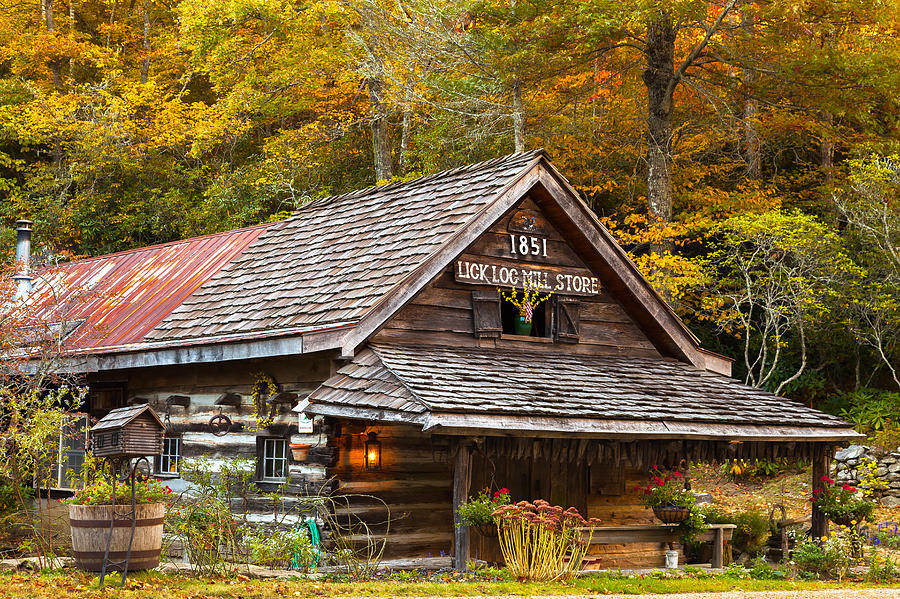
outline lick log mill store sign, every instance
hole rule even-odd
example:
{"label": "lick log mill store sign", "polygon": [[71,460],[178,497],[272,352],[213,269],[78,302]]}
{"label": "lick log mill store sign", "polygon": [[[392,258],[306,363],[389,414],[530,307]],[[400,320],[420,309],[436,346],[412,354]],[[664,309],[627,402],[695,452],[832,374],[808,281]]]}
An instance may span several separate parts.
{"label": "lick log mill store sign", "polygon": [[549,238],[549,226],[540,215],[524,210],[516,213],[511,219],[508,231],[499,238],[505,238],[503,248],[495,248],[499,256],[498,260],[481,256],[463,255],[455,263],[454,277],[457,282],[498,287],[523,288],[526,284],[543,292],[574,296],[594,296],[600,293],[599,280],[586,269],[542,264],[523,265],[520,261],[557,263],[563,261],[554,255]]}

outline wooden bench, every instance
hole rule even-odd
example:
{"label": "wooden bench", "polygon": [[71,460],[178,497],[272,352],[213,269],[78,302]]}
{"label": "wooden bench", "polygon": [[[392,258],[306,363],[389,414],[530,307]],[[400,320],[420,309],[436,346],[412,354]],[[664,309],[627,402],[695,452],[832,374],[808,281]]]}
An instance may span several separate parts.
{"label": "wooden bench", "polygon": [[[650,542],[673,543],[679,540],[678,525],[642,525],[599,527],[593,529],[593,535],[588,539],[589,529],[582,529],[583,538],[594,545]],[[711,568],[722,568],[725,541],[731,541],[736,524],[710,524],[708,529],[699,535],[698,542],[712,542],[712,549]]]}

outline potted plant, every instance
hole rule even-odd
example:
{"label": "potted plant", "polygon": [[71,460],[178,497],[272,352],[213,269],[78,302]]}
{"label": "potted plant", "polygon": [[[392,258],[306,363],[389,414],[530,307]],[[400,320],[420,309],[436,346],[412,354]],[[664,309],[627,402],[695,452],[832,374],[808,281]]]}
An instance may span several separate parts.
{"label": "potted plant", "polygon": [[298,462],[304,462],[308,457],[309,451],[311,447],[311,444],[299,443],[291,443],[290,448],[292,455],[293,459]]}
{"label": "potted plant", "polygon": [[542,303],[548,300],[552,295],[552,290],[543,296],[540,292],[540,286],[533,286],[530,278],[524,278],[522,293],[520,298],[517,288],[512,288],[510,292],[506,293],[498,288],[498,291],[503,299],[509,302],[518,309],[519,317],[515,322],[515,334],[526,336],[531,334],[533,323],[534,310]]}
{"label": "potted plant", "polygon": [[865,499],[862,492],[856,488],[846,484],[838,486],[833,479],[824,474],[820,480],[822,486],[813,490],[810,500],[829,520],[837,524],[847,526],[854,525],[864,520],[871,521],[875,507],[874,502]]}
{"label": "potted plant", "polygon": [[[113,506],[113,486],[105,481],[99,481],[77,490],[73,496],[61,502],[68,505],[73,552],[77,566],[85,570],[98,571],[103,568],[103,557],[109,540],[109,562],[123,562],[127,556],[132,526],[112,525],[114,507],[117,520],[121,520],[123,514],[131,509],[131,484],[121,482],[115,486],[115,506]],[[165,509],[173,491],[154,478],[135,482],[135,525],[128,570],[152,569],[159,565]]]}
{"label": "potted plant", "polygon": [[645,487],[638,486],[634,489],[640,494],[641,503],[652,509],[656,517],[666,523],[680,523],[689,518],[692,507],[696,504],[694,492],[684,489],[684,478],[682,473],[676,470],[666,474],[662,473],[655,465],[650,474],[648,483]]}
{"label": "potted plant", "polygon": [[468,526],[475,531],[472,547],[474,557],[490,563],[499,563],[502,559],[498,536],[497,524],[497,518],[494,514],[500,507],[511,504],[510,491],[506,488],[502,488],[492,493],[489,489],[485,489],[475,496],[460,505],[457,509],[460,519],[458,526]]}

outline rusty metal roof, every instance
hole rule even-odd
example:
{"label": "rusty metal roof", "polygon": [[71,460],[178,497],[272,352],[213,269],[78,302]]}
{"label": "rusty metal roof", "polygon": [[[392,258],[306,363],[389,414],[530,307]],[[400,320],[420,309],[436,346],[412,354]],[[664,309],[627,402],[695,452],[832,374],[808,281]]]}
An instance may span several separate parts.
{"label": "rusty metal roof", "polygon": [[30,300],[41,304],[48,315],[48,320],[59,320],[59,314],[66,313],[65,321],[78,325],[65,341],[70,350],[109,351],[142,343],[148,333],[198,288],[224,267],[262,234],[272,223],[250,227],[71,262],[37,273],[34,290]]}

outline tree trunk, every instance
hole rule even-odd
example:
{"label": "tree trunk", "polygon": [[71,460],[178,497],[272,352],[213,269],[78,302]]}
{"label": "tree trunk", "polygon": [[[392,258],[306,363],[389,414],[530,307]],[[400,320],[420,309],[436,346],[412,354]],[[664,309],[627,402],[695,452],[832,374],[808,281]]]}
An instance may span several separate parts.
{"label": "tree trunk", "polygon": [[[42,0],[42,11],[45,22],[46,30],[51,33],[55,33],[55,26],[53,8],[53,0]],[[53,78],[54,87],[58,90],[62,89],[61,68],[61,64],[59,58],[52,58],[48,64],[52,74]]]}
{"label": "tree trunk", "polygon": [[[68,14],[70,26],[70,32],[73,36],[76,28],[75,25],[75,21],[74,0],[69,0],[68,5]],[[74,58],[69,57],[69,75],[72,82],[74,82],[75,75],[74,68]]]}
{"label": "tree trunk", "polygon": [[149,36],[150,28],[149,5],[149,0],[144,0],[143,7],[143,46],[145,53],[145,57],[141,67],[140,78],[141,84],[146,84],[148,80],[150,63],[150,47]]}
{"label": "tree trunk", "polygon": [[513,111],[512,115],[514,139],[514,152],[525,152],[524,108],[521,89],[521,83],[517,78],[513,83]]}
{"label": "tree trunk", "polygon": [[375,174],[376,182],[390,179],[393,175],[387,113],[384,102],[384,81],[377,77],[370,77],[367,81],[370,99],[371,121],[371,129],[373,141],[373,147]]}
{"label": "tree trunk", "polygon": [[[673,96],[675,81],[674,65],[675,29],[668,14],[663,13],[659,20],[648,26],[646,62],[647,66],[642,77],[647,89],[648,105],[647,128],[647,160],[648,164],[647,181],[647,197],[649,213],[659,226],[663,226],[672,219],[672,184],[671,180],[672,164]],[[671,243],[652,243],[651,248],[655,254],[670,249]]]}
{"label": "tree trunk", "polygon": [[[812,467],[812,490],[824,487],[825,483],[821,480],[823,476],[828,476],[831,457],[830,452],[830,448],[822,444],[818,444],[813,452]],[[810,535],[815,540],[828,535],[828,521],[824,514],[813,504],[811,512],[812,519]]]}
{"label": "tree trunk", "polygon": [[409,144],[411,133],[411,118],[412,114],[411,105],[411,90],[408,83],[407,85],[404,102],[400,149],[400,154],[398,162],[398,171],[401,176],[406,174]]}
{"label": "tree trunk", "polygon": [[[833,181],[834,169],[834,164],[833,160],[835,147],[830,138],[830,131],[824,135],[820,144],[820,165],[824,172],[826,183],[830,185]],[[823,119],[829,127],[833,124],[833,114],[826,113]]]}
{"label": "tree trunk", "polygon": [[[757,100],[753,96],[756,74],[753,69],[743,69],[742,77],[744,90],[744,113],[743,117],[744,133],[744,155],[747,166],[747,176],[751,179],[759,179],[761,175],[761,147],[758,129],[759,112]],[[745,13],[742,17],[742,26],[748,37],[752,38],[754,23],[753,17]]]}

